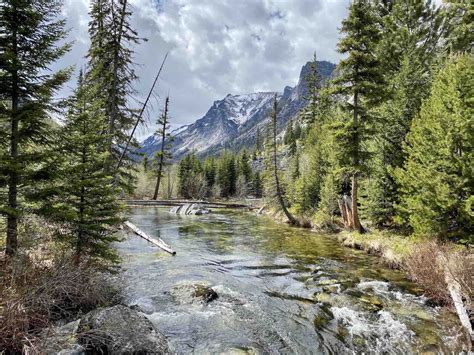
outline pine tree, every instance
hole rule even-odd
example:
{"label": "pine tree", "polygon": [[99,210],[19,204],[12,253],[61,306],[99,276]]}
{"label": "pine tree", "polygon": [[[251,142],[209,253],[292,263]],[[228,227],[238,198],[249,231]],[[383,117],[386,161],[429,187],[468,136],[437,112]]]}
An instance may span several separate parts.
{"label": "pine tree", "polygon": [[291,158],[292,157],[296,154],[297,150],[296,138],[294,133],[293,128],[292,120],[290,120],[287,127],[284,138],[284,144],[288,146],[289,150],[289,154]]}
{"label": "pine tree", "polygon": [[405,148],[407,159],[403,167],[396,170],[395,176],[401,187],[402,197],[399,205],[401,217],[409,222],[416,233],[445,236],[449,233],[456,233],[472,237],[474,230],[474,220],[472,212],[474,177],[473,171],[474,163],[474,131],[473,126],[474,108],[472,99],[474,95],[474,67],[474,60],[471,54],[452,58],[440,72],[433,84],[431,95],[423,104],[419,116],[414,119]]}
{"label": "pine tree", "polygon": [[303,112],[305,119],[310,123],[314,122],[318,115],[320,109],[321,104],[321,100],[322,78],[319,72],[318,67],[317,57],[315,51],[313,59],[310,63],[310,71],[306,79],[306,83],[308,90],[308,94],[306,98],[308,103]]}
{"label": "pine tree", "polygon": [[105,168],[108,163],[109,153],[106,143],[108,136],[100,134],[106,127],[106,122],[101,115],[101,107],[91,97],[90,89],[84,83],[81,72],[74,98],[74,104],[67,116],[61,152],[64,160],[58,197],[51,208],[55,211],[53,215],[67,227],[59,234],[75,249],[75,259],[78,264],[85,257],[107,262],[118,262],[119,258],[111,244],[119,240],[116,229],[121,222],[119,215],[121,208],[116,199],[117,192],[113,185],[113,178]]}
{"label": "pine tree", "polygon": [[62,70],[52,74],[49,70],[51,65],[65,54],[71,47],[67,44],[57,44],[66,38],[65,21],[57,19],[61,12],[61,3],[55,0],[20,1],[13,0],[3,0],[0,5],[0,25],[1,29],[0,44],[0,65],[1,69],[0,82],[0,125],[1,129],[0,137],[0,188],[7,186],[7,196],[1,197],[0,213],[7,217],[6,254],[11,256],[17,254],[18,244],[18,221],[26,206],[19,202],[28,199],[27,193],[38,181],[47,176],[48,164],[45,164],[45,145],[51,144],[49,121],[49,113],[57,109],[58,103],[53,100],[55,93],[69,78],[70,70]]}
{"label": "pine tree", "polygon": [[149,156],[145,155],[143,157],[142,163],[144,172],[147,173],[148,171],[148,157]]}
{"label": "pine tree", "polygon": [[258,171],[257,171],[253,174],[252,185],[252,191],[253,195],[257,198],[261,198],[263,194],[263,183],[260,172]]}
{"label": "pine tree", "polygon": [[424,0],[408,1],[397,0],[392,2],[382,19],[382,36],[378,50],[380,58],[384,58],[382,63],[385,80],[384,92],[385,100],[373,111],[378,117],[377,132],[373,147],[375,152],[372,169],[371,181],[368,193],[367,211],[370,218],[375,224],[381,226],[391,224],[396,213],[394,206],[398,203],[398,187],[391,173],[392,170],[403,165],[405,157],[402,148],[412,120],[419,111],[422,102],[429,94],[433,69],[439,49],[441,19],[436,8]]}
{"label": "pine tree", "polygon": [[289,222],[289,223],[294,225],[298,224],[295,218],[289,212],[284,199],[283,192],[280,182],[278,174],[277,151],[277,116],[278,110],[277,97],[275,94],[273,101],[273,108],[271,112],[271,120],[269,145],[271,157],[271,171],[272,177],[274,181],[276,192],[276,197],[278,201],[280,207],[283,211]]}
{"label": "pine tree", "polygon": [[380,66],[375,52],[380,33],[378,25],[379,21],[370,0],[355,0],[350,5],[348,17],[343,21],[341,30],[345,35],[338,44],[338,49],[341,54],[348,56],[339,63],[340,76],[334,82],[333,92],[344,95],[347,99],[345,103],[346,117],[337,128],[336,135],[340,145],[341,161],[341,166],[345,169],[345,173],[351,178],[351,192],[350,217],[346,222],[347,227],[361,232],[365,231],[359,220],[358,209],[358,182],[360,175],[368,171],[368,152],[366,144],[370,136],[370,129],[373,124],[373,119],[368,110],[380,101],[380,90],[383,79],[380,72]]}
{"label": "pine tree", "polygon": [[244,149],[240,155],[239,164],[239,174],[240,174],[244,177],[244,181],[246,185],[250,184],[250,183],[252,176],[252,169],[250,165],[249,159],[250,159],[248,154],[246,150]]}
{"label": "pine tree", "polygon": [[236,191],[237,173],[237,168],[235,158],[232,153],[226,151],[221,154],[218,160],[217,165],[217,179],[220,189],[221,197],[226,198],[230,197],[234,195]]}
{"label": "pine tree", "polygon": [[459,52],[472,53],[474,45],[474,6],[471,0],[445,0],[443,9],[445,22],[444,36],[446,40],[446,46],[449,53]]}
{"label": "pine tree", "polygon": [[169,97],[166,97],[164,109],[163,113],[157,121],[158,129],[155,133],[155,137],[161,140],[161,147],[160,151],[156,153],[155,158],[158,162],[157,177],[153,199],[157,200],[161,180],[163,176],[164,169],[168,162],[172,157],[171,146],[173,138],[169,132],[170,129],[168,113],[169,107]]}
{"label": "pine tree", "polygon": [[216,182],[217,168],[216,164],[216,160],[214,157],[210,157],[205,160],[204,165],[204,173],[206,181],[207,189],[208,189],[207,196],[211,195],[211,192]]}
{"label": "pine tree", "polygon": [[263,149],[263,137],[261,133],[260,126],[257,126],[256,135],[256,150],[259,154]]}
{"label": "pine tree", "polygon": [[[110,163],[107,169],[111,171],[117,168],[117,164],[122,148],[128,139],[129,130],[134,124],[137,118],[134,110],[129,107],[130,99],[134,92],[133,85],[137,78],[134,71],[133,54],[132,46],[140,41],[137,34],[132,28],[129,22],[131,15],[128,4],[128,0],[94,0],[91,5],[89,29],[91,44],[88,54],[88,64],[87,80],[95,92],[94,99],[102,102],[105,112],[105,118],[107,122],[107,126],[103,134],[107,135],[108,139],[107,145],[111,153]],[[126,155],[120,170],[116,173],[122,178],[118,180],[123,188],[129,188],[128,183],[130,175],[127,171],[132,167],[134,161]]]}

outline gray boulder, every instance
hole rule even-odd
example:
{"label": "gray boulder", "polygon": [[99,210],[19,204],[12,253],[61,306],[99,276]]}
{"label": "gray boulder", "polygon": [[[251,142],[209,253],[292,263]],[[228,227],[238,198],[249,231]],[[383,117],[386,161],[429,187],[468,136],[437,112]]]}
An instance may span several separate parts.
{"label": "gray boulder", "polygon": [[81,345],[89,351],[96,353],[122,354],[126,353],[131,354],[167,354],[171,353],[165,336],[159,332],[147,318],[142,314],[128,307],[121,305],[108,308],[98,309],[91,312],[84,316],[80,323],[78,331],[80,335],[78,340]]}

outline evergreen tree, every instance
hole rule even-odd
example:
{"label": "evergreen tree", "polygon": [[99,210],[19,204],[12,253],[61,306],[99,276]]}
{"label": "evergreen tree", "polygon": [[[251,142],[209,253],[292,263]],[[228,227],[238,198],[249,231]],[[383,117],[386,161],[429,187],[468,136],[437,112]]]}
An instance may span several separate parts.
{"label": "evergreen tree", "polygon": [[217,169],[215,157],[210,157],[205,160],[204,165],[204,173],[206,181],[206,183],[208,191],[208,195],[210,195],[213,188],[216,182]]}
{"label": "evergreen tree", "polygon": [[256,150],[259,154],[263,149],[263,137],[261,133],[260,126],[257,126],[256,135]]}
{"label": "evergreen tree", "polygon": [[322,85],[322,78],[319,72],[318,67],[317,56],[315,51],[313,59],[310,63],[310,71],[306,78],[306,83],[308,90],[308,95],[306,99],[308,103],[303,112],[305,119],[310,123],[315,121],[319,111],[321,107],[321,100],[320,100]]}
{"label": "evergreen tree", "polygon": [[296,154],[297,150],[296,138],[294,133],[293,128],[292,120],[290,120],[287,127],[284,137],[284,144],[288,146],[289,150],[289,154],[291,158],[292,157]]}
{"label": "evergreen tree", "polygon": [[382,38],[379,45],[379,56],[384,59],[382,63],[386,84],[384,88],[385,100],[373,111],[378,117],[377,134],[373,146],[375,152],[370,187],[367,192],[368,196],[367,207],[368,216],[377,225],[381,226],[391,224],[396,212],[394,207],[398,202],[399,193],[397,184],[390,171],[403,165],[405,157],[402,148],[412,120],[419,111],[422,102],[429,94],[433,69],[439,47],[441,19],[436,9],[428,2],[423,0],[407,1],[398,0],[391,2],[391,7],[382,19],[383,29]]}
{"label": "evergreen tree", "polygon": [[302,129],[300,123],[297,121],[295,124],[293,133],[295,141],[295,145],[296,144],[296,140],[300,139],[302,136]]}
{"label": "evergreen tree", "polygon": [[47,176],[48,164],[45,164],[45,145],[51,143],[49,113],[57,109],[58,103],[53,100],[55,93],[69,78],[70,70],[62,70],[52,74],[49,67],[69,50],[69,44],[57,44],[67,36],[64,29],[65,21],[57,19],[61,12],[61,2],[54,0],[20,1],[14,0],[3,0],[0,5],[0,26],[2,35],[0,37],[0,103],[0,148],[0,188],[7,186],[7,196],[1,197],[0,213],[6,216],[7,224],[6,254],[11,256],[16,254],[18,246],[18,221],[25,207],[20,201],[26,200],[34,185]]}
{"label": "evergreen tree", "polygon": [[449,52],[464,52],[472,54],[474,43],[474,6],[471,0],[445,0],[443,9],[445,22],[445,29],[444,36],[446,40],[446,45]]}
{"label": "evergreen tree", "polygon": [[252,185],[252,191],[253,195],[257,198],[261,198],[263,194],[263,183],[260,172],[258,171],[257,171],[253,174]]}
{"label": "evergreen tree", "polygon": [[444,236],[451,232],[455,232],[472,237],[474,230],[474,220],[472,212],[474,177],[473,171],[474,163],[474,131],[473,126],[474,108],[472,99],[474,95],[474,74],[473,70],[474,62],[472,55],[452,57],[438,75],[433,85],[430,97],[422,106],[419,116],[414,119],[411,130],[407,137],[405,152],[407,159],[403,167],[396,170],[395,176],[401,187],[402,196],[399,208],[402,218],[409,221],[416,233]]}
{"label": "evergreen tree", "polygon": [[221,197],[226,198],[230,197],[234,195],[236,191],[237,173],[237,168],[235,158],[232,153],[228,152],[223,152],[219,158],[217,164],[217,179],[220,189]]}
{"label": "evergreen tree", "polygon": [[244,178],[245,184],[250,184],[252,176],[252,169],[250,165],[249,158],[249,156],[246,150],[244,149],[240,155],[239,164],[239,174],[241,174]]}
{"label": "evergreen tree", "polygon": [[334,82],[333,92],[344,95],[347,99],[345,103],[346,117],[337,127],[336,136],[339,142],[341,159],[341,167],[345,169],[345,174],[351,178],[351,190],[350,217],[346,222],[346,227],[363,232],[364,230],[360,222],[358,212],[358,182],[360,175],[368,171],[368,156],[367,143],[371,133],[370,129],[373,125],[373,118],[369,113],[369,109],[379,102],[381,97],[380,90],[383,79],[380,70],[380,65],[375,53],[380,34],[377,15],[370,0],[355,0],[350,5],[348,17],[343,21],[341,30],[345,35],[338,44],[339,53],[348,56],[339,63],[340,76]]}
{"label": "evergreen tree", "polygon": [[67,227],[60,231],[61,236],[75,249],[75,259],[78,264],[85,256],[104,261],[116,262],[120,259],[110,244],[119,240],[116,229],[121,222],[119,214],[121,208],[116,199],[117,192],[113,185],[113,177],[107,173],[105,167],[108,163],[109,152],[106,145],[107,136],[99,134],[106,126],[106,122],[101,115],[101,108],[95,100],[91,100],[90,88],[84,85],[81,72],[75,94],[73,107],[70,109],[64,129],[64,137],[61,151],[64,158],[64,162],[60,182],[59,195],[52,207],[55,211],[53,215]]}
{"label": "evergreen tree", "polygon": [[149,156],[145,155],[143,157],[142,163],[144,172],[147,173],[148,169],[148,157]]}
{"label": "evergreen tree", "polygon": [[[109,138],[107,144],[111,154],[110,163],[107,169],[111,171],[116,169],[122,148],[127,142],[129,132],[137,118],[134,110],[129,107],[130,99],[134,92],[133,85],[137,78],[134,71],[132,46],[140,41],[137,34],[130,25],[129,20],[131,16],[127,0],[93,0],[91,4],[89,31],[91,42],[87,57],[89,61],[88,66],[87,80],[95,92],[93,99],[100,101],[105,111],[105,118],[107,122],[107,126],[103,133]],[[122,178],[118,180],[123,188],[128,188],[129,175],[128,171],[133,164],[133,160],[129,156],[125,156],[121,168],[117,173]],[[134,146],[138,146],[135,141]]]}
{"label": "evergreen tree", "polygon": [[185,156],[180,162],[178,166],[178,181],[179,179],[178,194],[185,198],[200,198],[202,194],[205,194],[206,184],[204,177],[202,176],[203,172],[202,164],[201,163],[194,153],[192,153]]}
{"label": "evergreen tree", "polygon": [[166,97],[165,101],[165,105],[163,113],[160,117],[157,122],[159,128],[155,133],[155,137],[161,140],[161,147],[160,151],[156,153],[155,158],[158,162],[157,179],[153,199],[157,201],[161,178],[163,177],[164,169],[168,162],[172,157],[171,151],[173,138],[169,132],[170,129],[168,113],[169,107],[169,97]]}

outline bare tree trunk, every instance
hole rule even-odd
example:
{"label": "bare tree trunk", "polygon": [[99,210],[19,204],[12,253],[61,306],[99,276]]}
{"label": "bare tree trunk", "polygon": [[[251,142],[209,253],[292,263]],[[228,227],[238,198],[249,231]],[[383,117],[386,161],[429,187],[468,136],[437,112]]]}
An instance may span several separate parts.
{"label": "bare tree trunk", "polygon": [[[352,180],[351,193],[351,208],[350,229],[358,231],[362,233],[365,231],[360,222],[358,214],[358,208],[357,204],[358,200],[358,189],[357,172],[354,172],[351,179]],[[354,165],[357,166],[359,165],[359,132],[358,101],[358,91],[356,90],[354,94],[354,117],[353,115],[355,133],[354,134],[354,149],[355,153],[354,160]]]}
{"label": "bare tree trunk", "polygon": [[166,154],[165,148],[166,140],[166,132],[167,126],[168,120],[167,122],[168,111],[169,97],[167,97],[165,101],[165,105],[163,117],[162,127],[161,136],[162,134],[161,147],[161,151],[159,163],[158,168],[157,182],[155,188],[153,199],[157,200],[158,196],[159,188],[163,171],[165,154]]}
{"label": "bare tree trunk", "polygon": [[352,224],[351,228],[360,232],[361,233],[365,232],[365,230],[362,226],[359,219],[358,212],[357,200],[358,186],[357,176],[355,173],[352,177],[351,199],[352,204],[351,208],[352,216]]}
{"label": "bare tree trunk", "polygon": [[280,205],[290,224],[297,225],[298,221],[293,217],[286,207],[278,176],[277,153],[276,138],[277,104],[276,95],[275,95],[273,103],[272,121],[273,125],[273,138],[272,136],[273,144],[273,170],[277,193],[277,197]]}
{"label": "bare tree trunk", "polygon": [[[12,102],[11,121],[10,154],[11,163],[15,163],[15,167],[9,169],[8,190],[7,232],[6,247],[6,254],[12,256],[17,253],[18,245],[18,217],[17,213],[18,203],[17,199],[18,191],[19,176],[16,169],[16,165],[18,158],[19,129],[18,106],[19,101],[18,92],[18,74],[16,70],[12,74],[12,87],[11,96]],[[18,57],[17,48],[17,32],[15,28],[13,31],[13,48],[14,58]],[[12,12],[16,15],[16,9]]]}

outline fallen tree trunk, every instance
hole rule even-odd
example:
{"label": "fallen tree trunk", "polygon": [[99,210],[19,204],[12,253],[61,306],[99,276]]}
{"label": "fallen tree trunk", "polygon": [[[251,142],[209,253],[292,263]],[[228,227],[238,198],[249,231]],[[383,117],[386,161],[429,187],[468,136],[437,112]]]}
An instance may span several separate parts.
{"label": "fallen tree trunk", "polygon": [[454,305],[456,312],[461,323],[466,332],[466,334],[470,342],[468,351],[471,351],[474,343],[474,334],[472,325],[469,317],[469,313],[464,304],[460,285],[453,276],[448,268],[445,268],[445,278],[448,290]]}
{"label": "fallen tree trunk", "polygon": [[136,234],[154,245],[173,255],[177,254],[176,253],[169,245],[162,240],[160,238],[156,239],[150,237],[144,232],[136,226],[130,222],[125,220],[124,225]]}

